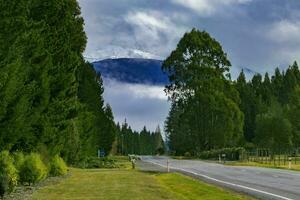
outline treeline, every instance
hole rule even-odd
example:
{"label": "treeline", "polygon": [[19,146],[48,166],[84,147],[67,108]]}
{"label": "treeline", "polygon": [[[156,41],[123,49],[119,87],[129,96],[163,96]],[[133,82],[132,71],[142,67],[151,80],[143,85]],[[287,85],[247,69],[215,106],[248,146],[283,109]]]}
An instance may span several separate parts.
{"label": "treeline", "polygon": [[152,132],[148,131],[145,126],[140,132],[134,131],[131,128],[127,123],[126,120],[121,126],[117,123],[117,137],[115,149],[116,153],[122,155],[134,154],[141,155],[152,155],[163,154],[165,151],[165,146],[164,142],[162,138],[160,127],[158,126],[154,132]]}
{"label": "treeline", "polygon": [[238,92],[242,102],[239,105],[240,109],[244,114],[244,125],[243,129],[244,135],[243,145],[248,148],[254,147],[267,148],[277,152],[286,152],[292,148],[300,148],[300,87],[300,73],[298,64],[295,62],[285,70],[280,71],[280,69],[276,67],[274,74],[270,77],[267,72],[263,77],[259,74],[254,75],[251,80],[247,81],[243,70],[234,84]]}
{"label": "treeline", "polygon": [[257,147],[267,148],[274,152],[285,151],[294,147],[299,147],[300,135],[300,72],[296,62],[285,71],[281,71],[277,68],[271,77],[266,73],[264,78],[259,74],[254,75],[252,79],[247,81],[242,70],[237,80],[232,82],[229,72],[231,64],[223,50],[221,45],[206,32],[194,29],[190,32],[185,34],[169,57],[163,63],[162,70],[168,74],[170,83],[165,90],[172,103],[171,109],[165,123],[165,129],[168,136],[168,144],[172,153],[178,155],[190,154],[195,156],[204,151],[233,147],[244,147],[248,149],[253,149]]}
{"label": "treeline", "polygon": [[0,151],[5,150],[12,152],[18,151],[27,152],[40,152],[43,157],[52,157],[56,155],[62,156],[65,161],[72,165],[83,161],[90,155],[97,155],[97,149],[102,148],[109,152],[115,137],[116,130],[110,106],[104,106],[102,97],[103,89],[101,77],[97,75],[91,65],[85,62],[82,55],[86,45],[86,37],[83,27],[84,22],[80,14],[80,9],[76,0],[45,1],[39,0],[14,0],[8,1],[0,0],[0,84]]}

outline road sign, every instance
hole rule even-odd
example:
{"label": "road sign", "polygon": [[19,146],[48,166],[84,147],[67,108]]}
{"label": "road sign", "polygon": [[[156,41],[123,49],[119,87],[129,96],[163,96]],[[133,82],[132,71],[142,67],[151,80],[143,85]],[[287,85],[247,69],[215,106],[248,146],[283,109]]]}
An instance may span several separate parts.
{"label": "road sign", "polygon": [[98,157],[100,158],[101,157],[105,157],[105,150],[103,149],[99,149],[98,152]]}

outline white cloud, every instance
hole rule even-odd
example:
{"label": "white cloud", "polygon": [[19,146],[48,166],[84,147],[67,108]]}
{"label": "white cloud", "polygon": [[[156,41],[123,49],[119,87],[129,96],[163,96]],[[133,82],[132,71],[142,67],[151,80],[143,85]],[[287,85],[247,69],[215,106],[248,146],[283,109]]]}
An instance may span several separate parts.
{"label": "white cloud", "polygon": [[166,100],[168,99],[164,91],[164,87],[162,86],[158,86],[142,84],[122,83],[112,79],[104,79],[104,83],[109,89],[110,94],[117,94],[122,93],[124,92],[132,94],[132,98],[141,99],[146,98],[155,99]]}
{"label": "white cloud", "polygon": [[283,42],[300,43],[300,36],[299,38],[300,32],[300,22],[298,21],[294,22],[288,20],[284,20],[277,22],[272,25],[269,32],[268,33],[269,38],[276,42]]}
{"label": "white cloud", "polygon": [[271,50],[271,59],[279,64],[291,63],[294,61],[299,61],[300,57],[300,23],[299,21],[295,21],[289,20],[285,19],[287,20],[282,20],[274,23],[269,26],[265,36],[268,39],[276,44],[276,47]]}
{"label": "white cloud", "polygon": [[133,35],[131,36],[137,44],[143,46],[143,50],[150,52],[153,54],[164,56],[168,55],[171,50],[174,49],[178,41],[187,30],[189,30],[188,28],[182,25],[176,24],[173,20],[179,15],[173,16],[167,16],[165,13],[154,10],[148,10],[146,11],[139,11],[131,12],[127,13],[124,17],[125,22],[130,26],[133,31]]}
{"label": "white cloud", "polygon": [[172,0],[173,3],[178,4],[193,10],[197,12],[198,14],[202,16],[215,14],[218,10],[222,9],[222,7],[227,6],[229,6],[237,4],[244,4],[249,2],[253,0]]}
{"label": "white cloud", "polygon": [[139,84],[132,84],[119,82],[111,79],[104,79],[104,98],[105,102],[110,104],[112,108],[116,122],[124,123],[125,117],[127,121],[134,130],[140,130],[146,125],[148,129],[154,131],[157,126],[164,127],[164,122],[167,116],[169,110],[170,104],[167,99],[163,90],[163,87],[147,85]]}

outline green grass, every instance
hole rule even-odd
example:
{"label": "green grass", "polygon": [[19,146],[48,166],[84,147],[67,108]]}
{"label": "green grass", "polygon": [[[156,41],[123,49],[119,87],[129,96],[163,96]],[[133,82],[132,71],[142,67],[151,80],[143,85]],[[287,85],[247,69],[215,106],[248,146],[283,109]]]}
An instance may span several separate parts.
{"label": "green grass", "polygon": [[37,200],[44,200],[77,199],[88,200],[92,199],[107,200],[190,200],[233,200],[250,199],[224,190],[220,188],[209,185],[182,175],[172,173],[166,174],[146,173],[135,170],[121,169],[71,169],[71,176],[58,184],[47,186],[34,193],[32,199]]}
{"label": "green grass", "polygon": [[[288,162],[284,165],[283,166],[283,162],[281,165],[276,164],[275,166],[272,162],[270,164],[268,163],[249,162],[235,161],[229,161],[231,162],[227,162],[226,165],[237,166],[245,166],[262,167],[270,168],[283,169],[289,169]],[[290,171],[291,170],[293,170],[300,171],[300,165],[299,163],[295,164],[292,162]]]}
{"label": "green grass", "polygon": [[220,188],[207,184],[191,178],[179,174],[170,173],[166,174],[157,175],[156,178],[162,186],[168,190],[170,194],[173,194],[176,199],[185,200],[234,200],[249,199],[251,198],[243,196],[236,194],[231,193],[233,192],[226,191]]}

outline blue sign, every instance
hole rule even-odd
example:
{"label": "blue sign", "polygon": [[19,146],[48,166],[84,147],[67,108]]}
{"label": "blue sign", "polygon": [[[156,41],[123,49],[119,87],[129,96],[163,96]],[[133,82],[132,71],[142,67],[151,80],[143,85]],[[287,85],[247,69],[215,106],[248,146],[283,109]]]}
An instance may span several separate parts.
{"label": "blue sign", "polygon": [[98,157],[105,157],[105,153],[104,149],[99,149],[98,152]]}

